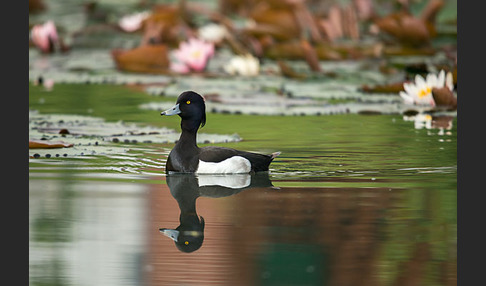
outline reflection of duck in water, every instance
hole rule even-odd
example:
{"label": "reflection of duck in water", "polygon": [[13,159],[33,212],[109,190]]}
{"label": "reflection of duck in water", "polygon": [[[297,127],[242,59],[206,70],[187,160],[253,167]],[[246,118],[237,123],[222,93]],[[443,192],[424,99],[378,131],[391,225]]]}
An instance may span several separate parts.
{"label": "reflection of duck in water", "polygon": [[203,217],[198,215],[196,211],[196,199],[201,196],[215,198],[231,196],[247,189],[254,188],[258,188],[273,187],[267,172],[251,174],[215,175],[203,175],[197,176],[194,174],[175,174],[167,175],[166,180],[172,195],[177,200],[180,210],[180,225],[175,229],[161,228],[160,232],[174,240],[176,246],[180,251],[187,252],[193,252],[201,247],[204,239],[204,233],[205,221]]}

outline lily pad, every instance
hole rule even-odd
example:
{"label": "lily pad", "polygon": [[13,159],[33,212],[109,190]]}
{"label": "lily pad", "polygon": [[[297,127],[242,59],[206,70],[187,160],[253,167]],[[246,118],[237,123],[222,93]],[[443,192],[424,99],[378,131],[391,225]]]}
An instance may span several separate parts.
{"label": "lily pad", "polygon": [[104,84],[166,84],[172,81],[171,77],[160,75],[148,74],[126,73],[117,70],[109,50],[103,49],[79,49],[71,51],[69,54],[52,54],[47,56],[40,54],[36,49],[29,49],[29,81],[35,81],[41,76],[46,79],[52,79],[55,83]]}
{"label": "lily pad", "polygon": [[[134,144],[141,143],[174,143],[179,139],[180,133],[164,127],[142,126],[135,124],[125,123],[121,121],[115,122],[106,122],[104,119],[96,117],[64,114],[41,114],[35,111],[29,111],[29,140],[42,141],[48,142],[53,141],[61,141],[73,148],[43,149],[29,149],[29,156],[33,158],[42,157],[51,157],[95,155],[118,154],[124,153],[131,149]],[[209,143],[236,142],[242,140],[237,134],[227,135],[200,133],[197,138],[198,144]]]}

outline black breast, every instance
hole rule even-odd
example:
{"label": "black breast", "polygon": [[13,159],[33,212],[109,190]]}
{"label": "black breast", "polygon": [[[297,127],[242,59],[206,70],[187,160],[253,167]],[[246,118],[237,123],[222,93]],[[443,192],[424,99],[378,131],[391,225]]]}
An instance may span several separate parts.
{"label": "black breast", "polygon": [[191,173],[196,171],[198,167],[199,161],[199,155],[198,157],[199,150],[190,148],[191,149],[184,149],[180,146],[176,145],[171,151],[167,160],[166,167],[166,173],[171,172],[176,172]]}

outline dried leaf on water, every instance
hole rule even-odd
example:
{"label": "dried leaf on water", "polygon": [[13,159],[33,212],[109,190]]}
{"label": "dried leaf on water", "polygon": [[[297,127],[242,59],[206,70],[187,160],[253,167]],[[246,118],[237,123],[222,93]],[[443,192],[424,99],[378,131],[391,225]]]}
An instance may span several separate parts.
{"label": "dried leaf on water", "polygon": [[301,42],[301,46],[304,52],[305,59],[307,63],[313,72],[314,71],[318,72],[322,71],[319,62],[318,56],[315,49],[314,48],[307,40],[302,40]]}
{"label": "dried leaf on water", "polygon": [[37,149],[56,148],[67,148],[72,147],[75,145],[74,144],[61,141],[38,140],[37,140],[31,139],[29,141],[29,149]]}
{"label": "dried leaf on water", "polygon": [[362,91],[368,93],[392,93],[397,94],[401,91],[404,91],[403,84],[405,82],[395,82],[397,83],[385,84],[381,85],[369,86],[365,84],[361,88]]}
{"label": "dried leaf on water", "polygon": [[281,60],[280,60],[277,62],[280,69],[281,74],[286,77],[296,79],[305,79],[306,77],[306,75],[301,73],[298,73],[283,61]]}
{"label": "dried leaf on water", "polygon": [[169,63],[168,46],[161,44],[157,45],[145,45],[129,50],[120,50],[118,49],[112,50],[112,56],[119,70],[134,72],[149,73],[157,73],[168,74]]}
{"label": "dried leaf on water", "polygon": [[427,5],[422,11],[421,15],[417,17],[406,11],[395,12],[383,17],[375,19],[375,24],[385,33],[391,36],[400,43],[404,45],[416,47],[425,47],[430,45],[430,40],[436,36],[435,20],[436,16],[444,5],[444,0],[430,0]]}
{"label": "dried leaf on water", "polygon": [[457,100],[452,91],[447,87],[444,87],[440,88],[433,88],[432,91],[432,95],[437,106],[440,107],[447,107],[453,110],[457,109]]}

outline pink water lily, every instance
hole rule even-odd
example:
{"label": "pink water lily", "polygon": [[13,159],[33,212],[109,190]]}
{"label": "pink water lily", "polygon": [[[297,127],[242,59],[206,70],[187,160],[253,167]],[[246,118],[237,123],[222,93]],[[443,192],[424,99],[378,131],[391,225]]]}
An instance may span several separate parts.
{"label": "pink water lily", "polygon": [[54,51],[54,45],[58,43],[58,36],[56,27],[53,21],[48,21],[43,24],[36,25],[32,28],[31,33],[31,39],[35,46],[39,48],[42,52],[47,53]]}
{"label": "pink water lily", "polygon": [[186,42],[182,42],[177,50],[173,52],[176,62],[171,62],[170,68],[174,71],[180,73],[186,73],[190,71],[200,72],[204,70],[209,60],[214,54],[214,44],[203,41],[195,38],[191,38]]}

